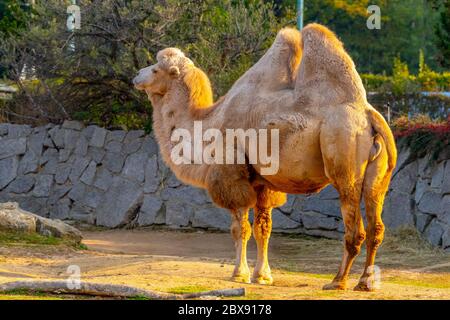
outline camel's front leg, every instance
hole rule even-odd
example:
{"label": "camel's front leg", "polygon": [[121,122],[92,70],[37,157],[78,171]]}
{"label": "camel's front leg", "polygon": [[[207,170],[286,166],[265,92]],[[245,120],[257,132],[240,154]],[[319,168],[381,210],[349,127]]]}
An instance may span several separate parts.
{"label": "camel's front leg", "polygon": [[272,228],[272,221],[271,216],[272,208],[255,208],[255,217],[253,225],[253,232],[257,245],[257,260],[252,279],[252,281],[261,284],[272,284],[273,280],[271,275],[271,271],[268,260],[268,246]]}
{"label": "camel's front leg", "polygon": [[232,278],[235,281],[241,282],[250,283],[250,273],[249,268],[247,262],[247,243],[251,235],[251,228],[250,224],[248,220],[248,208],[243,208],[236,210],[232,210],[232,216],[231,233],[235,244],[236,252],[236,262],[235,267]]}

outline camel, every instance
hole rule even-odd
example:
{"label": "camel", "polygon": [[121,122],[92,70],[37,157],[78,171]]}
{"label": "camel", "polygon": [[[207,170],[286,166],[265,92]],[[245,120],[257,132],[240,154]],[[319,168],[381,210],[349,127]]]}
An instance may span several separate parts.
{"label": "camel", "polygon": [[[367,248],[365,267],[355,291],[374,291],[373,267],[377,250],[383,240],[385,228],[381,218],[383,204],[397,156],[394,138],[386,120],[366,101],[366,92],[352,60],[334,33],[320,24],[309,24],[300,32],[290,28],[282,29],[265,55],[236,82],[225,96],[214,102],[211,85],[207,76],[180,49],[168,48],[157,53],[157,63],[141,70],[133,81],[136,88],[146,92],[153,107],[154,132],[159,144],[163,159],[181,181],[207,190],[215,205],[228,209],[231,214],[231,234],[236,248],[236,264],[231,278],[236,281],[272,284],[273,280],[268,260],[268,245],[272,227],[271,211],[286,202],[286,193],[302,194],[317,193],[331,183],[338,191],[345,229],[343,258],[337,274],[331,283],[324,286],[325,290],[343,290],[347,288],[347,281],[352,264],[365,240]],[[279,129],[279,170],[273,175],[261,175],[263,164],[216,164],[174,163],[170,157],[173,146],[171,135],[176,128],[183,128],[192,132],[195,121],[201,121],[204,128],[230,129],[272,128]],[[254,211],[253,234],[257,244],[257,260],[251,279],[246,254],[246,247],[252,231],[247,214],[252,207]],[[365,202],[367,225],[365,229],[360,209],[362,198]]]}

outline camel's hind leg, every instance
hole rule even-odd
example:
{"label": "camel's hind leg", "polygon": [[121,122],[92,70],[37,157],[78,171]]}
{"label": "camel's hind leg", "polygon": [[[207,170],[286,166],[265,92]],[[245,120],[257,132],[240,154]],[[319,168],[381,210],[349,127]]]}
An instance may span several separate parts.
{"label": "camel's hind leg", "polygon": [[337,131],[329,128],[321,133],[321,146],[324,162],[326,174],[336,188],[340,197],[341,211],[345,227],[344,244],[344,252],[340,268],[332,283],[325,285],[322,289],[329,290],[343,290],[347,288],[347,282],[351,267],[357,255],[359,254],[361,246],[365,239],[365,232],[360,210],[360,205],[365,172],[368,161],[371,146],[373,142],[369,132],[363,135],[354,133],[350,135],[346,132]]}
{"label": "camel's hind leg", "polygon": [[231,233],[235,244],[236,254],[236,262],[232,277],[233,281],[241,282],[250,283],[250,273],[249,268],[247,262],[247,243],[251,235],[251,226],[248,220],[248,208],[243,208],[241,209],[231,210],[232,215]]}
{"label": "camel's hind leg", "polygon": [[377,136],[376,141],[381,145],[381,151],[378,157],[368,165],[363,188],[363,194],[366,207],[367,229],[366,227],[367,237],[366,244],[367,250],[365,268],[357,286],[353,289],[360,291],[372,291],[376,289],[375,276],[376,268],[374,264],[377,250],[381,243],[384,237],[384,225],[381,217],[385,195],[387,191],[391,175],[391,172],[387,172],[387,155],[385,145],[381,137]]}
{"label": "camel's hind leg", "polygon": [[360,195],[361,186],[357,184],[357,186],[350,188],[351,192],[340,191],[341,195],[341,209],[345,227],[344,246],[344,252],[341,264],[337,274],[331,283],[324,286],[323,290],[345,290],[347,287],[347,280],[353,263],[357,255],[359,254],[361,246],[365,238],[365,233],[360,210]]}
{"label": "camel's hind leg", "polygon": [[272,219],[271,215],[272,211],[272,207],[267,207],[263,208],[256,207],[254,210],[255,217],[253,225],[253,233],[256,241],[257,247],[257,260],[253,274],[252,278],[252,282],[263,284],[272,284],[273,280],[271,275],[271,271],[268,260],[268,251],[269,239],[271,234],[272,226]]}

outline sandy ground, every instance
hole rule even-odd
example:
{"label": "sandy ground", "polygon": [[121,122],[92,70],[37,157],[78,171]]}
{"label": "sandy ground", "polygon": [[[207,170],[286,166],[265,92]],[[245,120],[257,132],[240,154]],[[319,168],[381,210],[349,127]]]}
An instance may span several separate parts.
{"label": "sandy ground", "polygon": [[[331,280],[339,264],[342,247],[341,241],[328,240],[306,237],[273,235],[270,247],[270,259],[273,272],[274,284],[270,286],[237,283],[230,281],[233,264],[234,249],[230,236],[224,233],[188,232],[142,229],[144,230],[84,231],[84,242],[90,250],[76,250],[62,246],[30,246],[16,245],[0,246],[0,283],[28,279],[64,279],[68,277],[67,269],[69,265],[78,265],[82,273],[82,280],[95,282],[123,284],[166,292],[188,292],[215,289],[246,287],[247,299],[450,299],[450,255],[439,251],[413,246],[399,246],[396,238],[388,239],[380,251],[377,263],[381,270],[382,283],[379,291],[372,293],[364,293],[351,291],[322,291],[322,286]],[[357,282],[364,259],[364,251],[354,265],[350,285],[351,289]],[[249,263],[252,267],[256,256],[254,239],[249,242]],[[9,298],[0,294],[0,298]]]}

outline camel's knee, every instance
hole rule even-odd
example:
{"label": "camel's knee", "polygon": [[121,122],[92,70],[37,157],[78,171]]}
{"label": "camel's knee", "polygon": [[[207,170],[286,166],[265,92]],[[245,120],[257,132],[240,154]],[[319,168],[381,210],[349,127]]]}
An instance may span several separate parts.
{"label": "camel's knee", "polygon": [[359,231],[353,234],[346,234],[345,237],[345,243],[346,251],[347,251],[349,255],[353,257],[358,255],[360,253],[361,247],[363,243],[366,238],[366,234],[363,230],[359,230]]}
{"label": "camel's knee", "polygon": [[269,208],[257,208],[259,209],[255,209],[255,217],[253,225],[253,229],[254,235],[256,240],[262,239],[266,239],[270,237],[272,226],[271,209]]}
{"label": "camel's knee", "polygon": [[240,221],[234,221],[232,224],[231,229],[231,233],[234,240],[236,241],[241,239],[247,241],[251,236],[251,227],[250,223],[246,220],[242,220]]}
{"label": "camel's knee", "polygon": [[369,244],[372,248],[377,249],[381,244],[384,238],[385,228],[384,224],[382,222],[378,222],[372,227],[374,228],[369,228],[368,242],[370,242]]}

